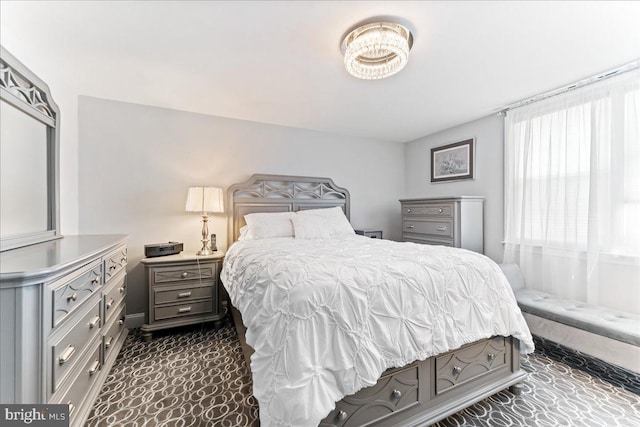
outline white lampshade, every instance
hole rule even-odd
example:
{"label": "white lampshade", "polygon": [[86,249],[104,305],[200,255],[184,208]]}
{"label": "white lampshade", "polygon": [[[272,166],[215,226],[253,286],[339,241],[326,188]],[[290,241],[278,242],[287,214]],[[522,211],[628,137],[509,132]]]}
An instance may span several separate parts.
{"label": "white lampshade", "polygon": [[186,211],[191,212],[202,212],[200,213],[208,212],[215,213],[224,212],[223,199],[223,190],[215,187],[189,187],[186,204]]}

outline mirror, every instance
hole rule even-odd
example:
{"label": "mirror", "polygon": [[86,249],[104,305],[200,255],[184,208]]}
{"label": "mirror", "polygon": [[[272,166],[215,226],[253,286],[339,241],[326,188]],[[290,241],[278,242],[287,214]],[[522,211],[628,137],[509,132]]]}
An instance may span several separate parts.
{"label": "mirror", "polygon": [[58,123],[59,119],[58,108],[52,100],[47,85],[4,49],[0,47],[0,247],[2,251],[45,241],[61,237],[58,224]]}

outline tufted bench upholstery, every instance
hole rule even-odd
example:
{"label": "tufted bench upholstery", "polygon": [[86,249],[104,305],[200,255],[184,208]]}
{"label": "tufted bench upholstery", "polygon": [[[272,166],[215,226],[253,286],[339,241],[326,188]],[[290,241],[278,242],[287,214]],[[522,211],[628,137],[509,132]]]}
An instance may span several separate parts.
{"label": "tufted bench upholstery", "polygon": [[560,298],[552,294],[536,290],[526,289],[519,267],[514,264],[502,264],[500,265],[512,288],[518,304],[523,312],[537,316],[580,329],[599,335],[636,346],[640,346],[640,316],[611,309],[588,304],[580,301]]}
{"label": "tufted bench upholstery", "polygon": [[551,294],[539,291],[526,289],[517,289],[514,293],[521,310],[529,313],[584,330],[640,347],[640,316],[584,303],[579,301],[559,298]]}

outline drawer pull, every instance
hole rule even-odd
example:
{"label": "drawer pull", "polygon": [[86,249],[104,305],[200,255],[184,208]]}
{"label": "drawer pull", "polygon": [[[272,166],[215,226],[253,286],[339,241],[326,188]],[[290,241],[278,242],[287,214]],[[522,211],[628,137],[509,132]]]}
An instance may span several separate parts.
{"label": "drawer pull", "polygon": [[181,308],[178,309],[178,313],[183,313],[190,312],[192,308],[190,305],[189,307],[185,307]]}
{"label": "drawer pull", "polygon": [[447,227],[445,226],[441,226],[436,229],[439,231],[446,231]]}
{"label": "drawer pull", "polygon": [[67,297],[67,301],[69,302],[72,301],[76,301],[78,296],[77,297],[77,293],[73,293],[73,294]]}
{"label": "drawer pull", "polygon": [[462,369],[462,368],[458,366],[454,366],[452,372],[454,376],[458,376],[461,373]]}
{"label": "drawer pull", "polygon": [[411,212],[411,209],[407,209],[406,212],[409,213]]}
{"label": "drawer pull", "polygon": [[443,211],[442,207],[441,209],[440,207],[438,210],[439,213],[442,213]]}
{"label": "drawer pull", "polygon": [[187,272],[183,272],[182,274],[182,278],[186,278],[188,275],[188,273]]}
{"label": "drawer pull", "polygon": [[112,265],[108,268],[111,270],[115,270],[117,267],[116,265]]}
{"label": "drawer pull", "polygon": [[126,257],[122,257],[121,260],[122,263],[126,263],[127,259]]}
{"label": "drawer pull", "polygon": [[111,308],[111,307],[114,303],[115,302],[114,299],[109,299],[111,300],[107,303],[106,303],[105,307],[107,310]]}
{"label": "drawer pull", "polygon": [[88,373],[90,376],[97,372],[100,367],[100,364],[98,360],[95,360],[91,366],[88,371]]}
{"label": "drawer pull", "polygon": [[94,285],[99,283],[101,276],[97,276],[93,278],[91,282]]}
{"label": "drawer pull", "polygon": [[104,342],[105,348],[106,349],[107,349],[111,346],[113,339],[113,337],[111,336],[107,339],[105,339],[105,344]]}
{"label": "drawer pull", "polygon": [[392,399],[396,400],[401,398],[402,396],[402,394],[400,390],[396,389],[394,389],[392,393]]}
{"label": "drawer pull", "polygon": [[414,229],[414,225],[408,224],[407,223],[406,228],[412,229],[413,227]]}
{"label": "drawer pull", "polygon": [[125,317],[123,315],[118,322],[118,323],[120,326],[124,325],[125,321]]}
{"label": "drawer pull", "polygon": [[341,410],[341,412],[340,410],[336,416],[336,421],[341,422],[346,420],[348,415],[346,412]]}
{"label": "drawer pull", "polygon": [[67,404],[69,408],[69,416],[70,418],[73,413],[75,409],[75,407],[71,402],[70,400]]}
{"label": "drawer pull", "polygon": [[96,315],[90,320],[89,325],[88,323],[90,329],[92,329],[97,326],[98,326],[100,321],[100,317]]}
{"label": "drawer pull", "polygon": [[126,289],[126,285],[124,285],[120,287],[119,290],[120,293],[124,293],[125,289]]}
{"label": "drawer pull", "polygon": [[178,298],[185,298],[191,296],[192,292],[190,291],[186,292],[182,292],[177,295]]}
{"label": "drawer pull", "polygon": [[76,350],[73,346],[69,345],[60,355],[58,360],[60,365],[62,365],[68,361],[69,361],[72,356],[74,355]]}
{"label": "drawer pull", "polygon": [[496,358],[496,354],[490,353],[488,355],[488,361],[491,362]]}

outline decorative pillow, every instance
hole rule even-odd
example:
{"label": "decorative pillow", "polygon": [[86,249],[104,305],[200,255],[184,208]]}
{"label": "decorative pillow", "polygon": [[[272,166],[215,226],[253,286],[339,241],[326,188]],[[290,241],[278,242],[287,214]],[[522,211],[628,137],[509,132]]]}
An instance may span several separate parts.
{"label": "decorative pillow", "polygon": [[249,228],[249,232],[253,239],[260,239],[280,237],[294,237],[294,232],[291,219],[296,215],[292,212],[277,212],[275,213],[254,213],[245,215],[244,218]]}
{"label": "decorative pillow", "polygon": [[[338,207],[333,208],[303,210],[296,213],[296,217],[313,218],[315,219],[306,222],[301,225],[303,234],[300,237],[294,221],[295,234],[296,238],[323,238],[345,236],[353,235],[355,233],[351,225],[344,214],[342,208]],[[315,226],[319,230],[311,231],[308,229]],[[315,236],[313,237],[302,237],[304,236]]]}
{"label": "decorative pillow", "polygon": [[321,216],[309,215],[296,215],[291,221],[293,225],[295,237],[297,239],[327,239],[331,237],[327,223],[327,218]]}

